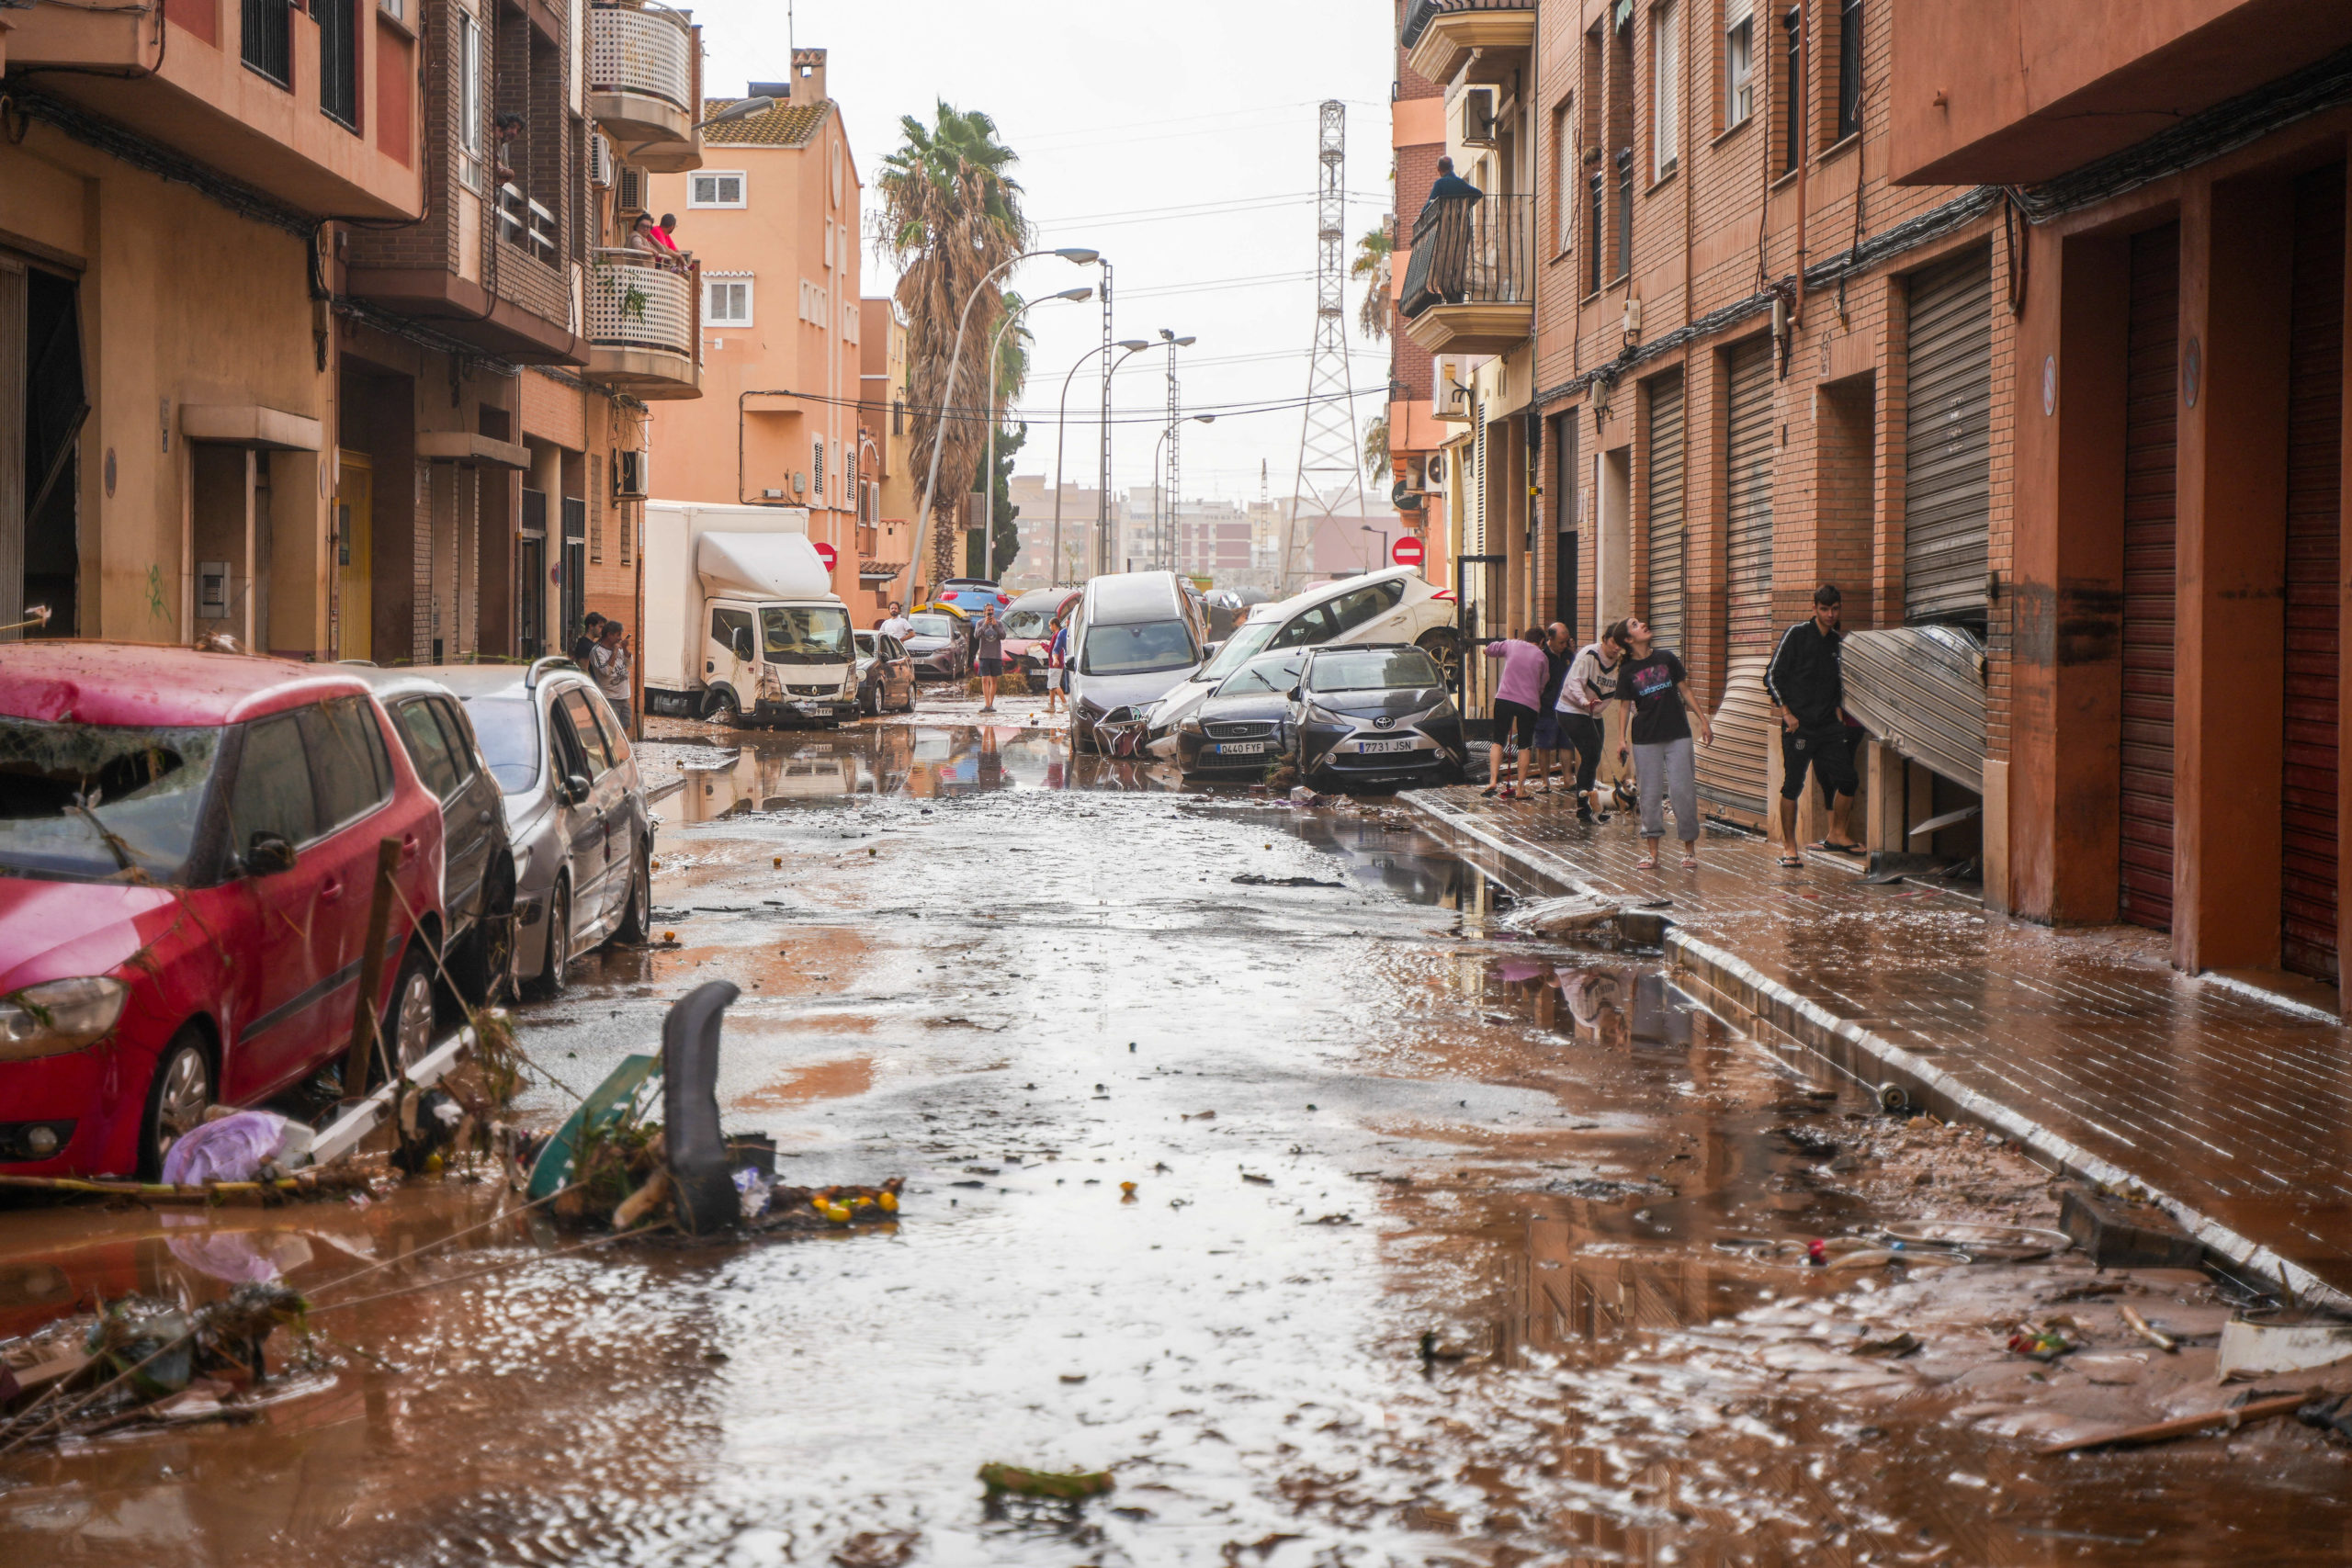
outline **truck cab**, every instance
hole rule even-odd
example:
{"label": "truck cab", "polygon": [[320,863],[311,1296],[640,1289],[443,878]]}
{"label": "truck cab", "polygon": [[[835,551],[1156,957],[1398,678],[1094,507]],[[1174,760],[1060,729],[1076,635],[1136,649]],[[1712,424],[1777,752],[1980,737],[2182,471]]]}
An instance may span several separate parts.
{"label": "truck cab", "polygon": [[790,603],[716,595],[707,601],[703,655],[704,715],[732,722],[767,724],[799,721],[832,724],[855,715],[857,694],[854,646],[848,610],[837,600]]}

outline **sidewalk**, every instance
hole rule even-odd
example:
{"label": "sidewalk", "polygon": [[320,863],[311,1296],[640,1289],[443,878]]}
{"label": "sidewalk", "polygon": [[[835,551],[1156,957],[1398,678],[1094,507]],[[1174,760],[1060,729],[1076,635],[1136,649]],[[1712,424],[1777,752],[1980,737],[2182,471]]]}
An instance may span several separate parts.
{"label": "sidewalk", "polygon": [[2127,927],[2056,930],[1984,913],[1964,899],[1905,885],[1870,886],[1835,856],[1813,856],[1804,870],[1781,870],[1765,840],[1717,829],[1702,835],[1700,871],[1681,872],[1671,837],[1660,870],[1635,871],[1641,846],[1631,813],[1600,827],[1579,826],[1566,797],[1500,804],[1462,785],[1399,797],[1443,827],[1547,879],[1611,894],[1671,898],[1668,950],[1685,987],[1774,1049],[1815,1052],[1866,1083],[1902,1082],[1917,1103],[2002,1131],[2050,1160],[2100,1181],[2143,1186],[2211,1247],[2315,1301],[2352,1310],[2352,1032],[2332,1018],[2217,980],[2176,974],[2161,934]]}

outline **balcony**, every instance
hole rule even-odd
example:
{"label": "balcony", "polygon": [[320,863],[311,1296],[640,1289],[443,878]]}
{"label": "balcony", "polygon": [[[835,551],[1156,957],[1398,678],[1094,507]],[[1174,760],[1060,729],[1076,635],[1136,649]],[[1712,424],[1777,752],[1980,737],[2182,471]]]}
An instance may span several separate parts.
{"label": "balcony", "polygon": [[560,265],[560,247],[555,214],[537,199],[528,197],[512,182],[501,185],[498,195],[499,238],[550,266]]}
{"label": "balcony", "polygon": [[1430,200],[1415,222],[1411,252],[1399,304],[1406,336],[1418,346],[1431,353],[1498,355],[1511,351],[1532,335],[1533,325],[1533,199],[1529,195]]}
{"label": "balcony", "polygon": [[1412,0],[1399,39],[1412,71],[1433,83],[1446,85],[1477,54],[1468,81],[1500,85],[1527,64],[1536,34],[1536,0]]}
{"label": "balcony", "polygon": [[699,268],[677,270],[657,265],[643,252],[601,248],[594,253],[584,294],[589,355],[584,376],[650,400],[699,398]]}
{"label": "balcony", "polygon": [[700,30],[688,24],[684,14],[662,7],[597,5],[589,8],[587,110],[615,140],[619,160],[659,173],[678,173],[700,167]]}

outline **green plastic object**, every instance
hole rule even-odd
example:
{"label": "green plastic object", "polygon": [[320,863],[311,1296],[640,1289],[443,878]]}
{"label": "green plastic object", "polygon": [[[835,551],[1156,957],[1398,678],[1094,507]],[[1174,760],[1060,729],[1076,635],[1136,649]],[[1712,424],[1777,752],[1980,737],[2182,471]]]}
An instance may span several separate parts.
{"label": "green plastic object", "polygon": [[560,1190],[570,1178],[574,1156],[584,1130],[593,1125],[610,1130],[629,1112],[645,1083],[661,1073],[660,1057],[648,1055],[632,1055],[624,1058],[567,1120],[541,1151],[534,1164],[527,1190],[531,1201],[544,1200]]}

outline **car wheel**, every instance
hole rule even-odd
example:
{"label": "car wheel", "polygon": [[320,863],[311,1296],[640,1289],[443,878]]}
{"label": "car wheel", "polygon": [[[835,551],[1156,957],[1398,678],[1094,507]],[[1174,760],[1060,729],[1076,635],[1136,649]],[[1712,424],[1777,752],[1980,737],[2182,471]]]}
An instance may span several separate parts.
{"label": "car wheel", "polygon": [[539,975],[529,984],[528,990],[534,999],[552,999],[561,994],[567,982],[571,959],[571,895],[568,883],[559,880],[549,895],[546,958]]}
{"label": "car wheel", "polygon": [[1452,627],[1440,627],[1424,633],[1416,644],[1439,665],[1442,683],[1450,690],[1460,690],[1461,646],[1458,635]]}
{"label": "car wheel", "polygon": [[472,1006],[492,1006],[502,1001],[513,979],[514,934],[512,913],[481,916],[456,952],[447,960],[454,985],[462,1001]]}
{"label": "car wheel", "polygon": [[859,689],[856,705],[859,715],[867,716],[878,716],[881,711],[880,689],[878,683]]}
{"label": "car wheel", "polygon": [[382,1059],[390,1062],[403,1077],[431,1051],[435,1015],[432,960],[420,945],[412,945],[404,954],[381,1025]]}
{"label": "car wheel", "polygon": [[730,728],[743,728],[743,719],[740,703],[731,690],[720,689],[712,694],[706,707],[705,718]]}
{"label": "car wheel", "polygon": [[211,1061],[199,1032],[192,1026],[178,1032],[159,1057],[148,1094],[140,1145],[139,1174],[147,1180],[160,1180],[164,1156],[176,1138],[201,1123],[216,1095]]}
{"label": "car wheel", "polygon": [[640,848],[635,856],[628,898],[613,940],[618,943],[633,945],[648,941],[650,928],[650,852]]}

